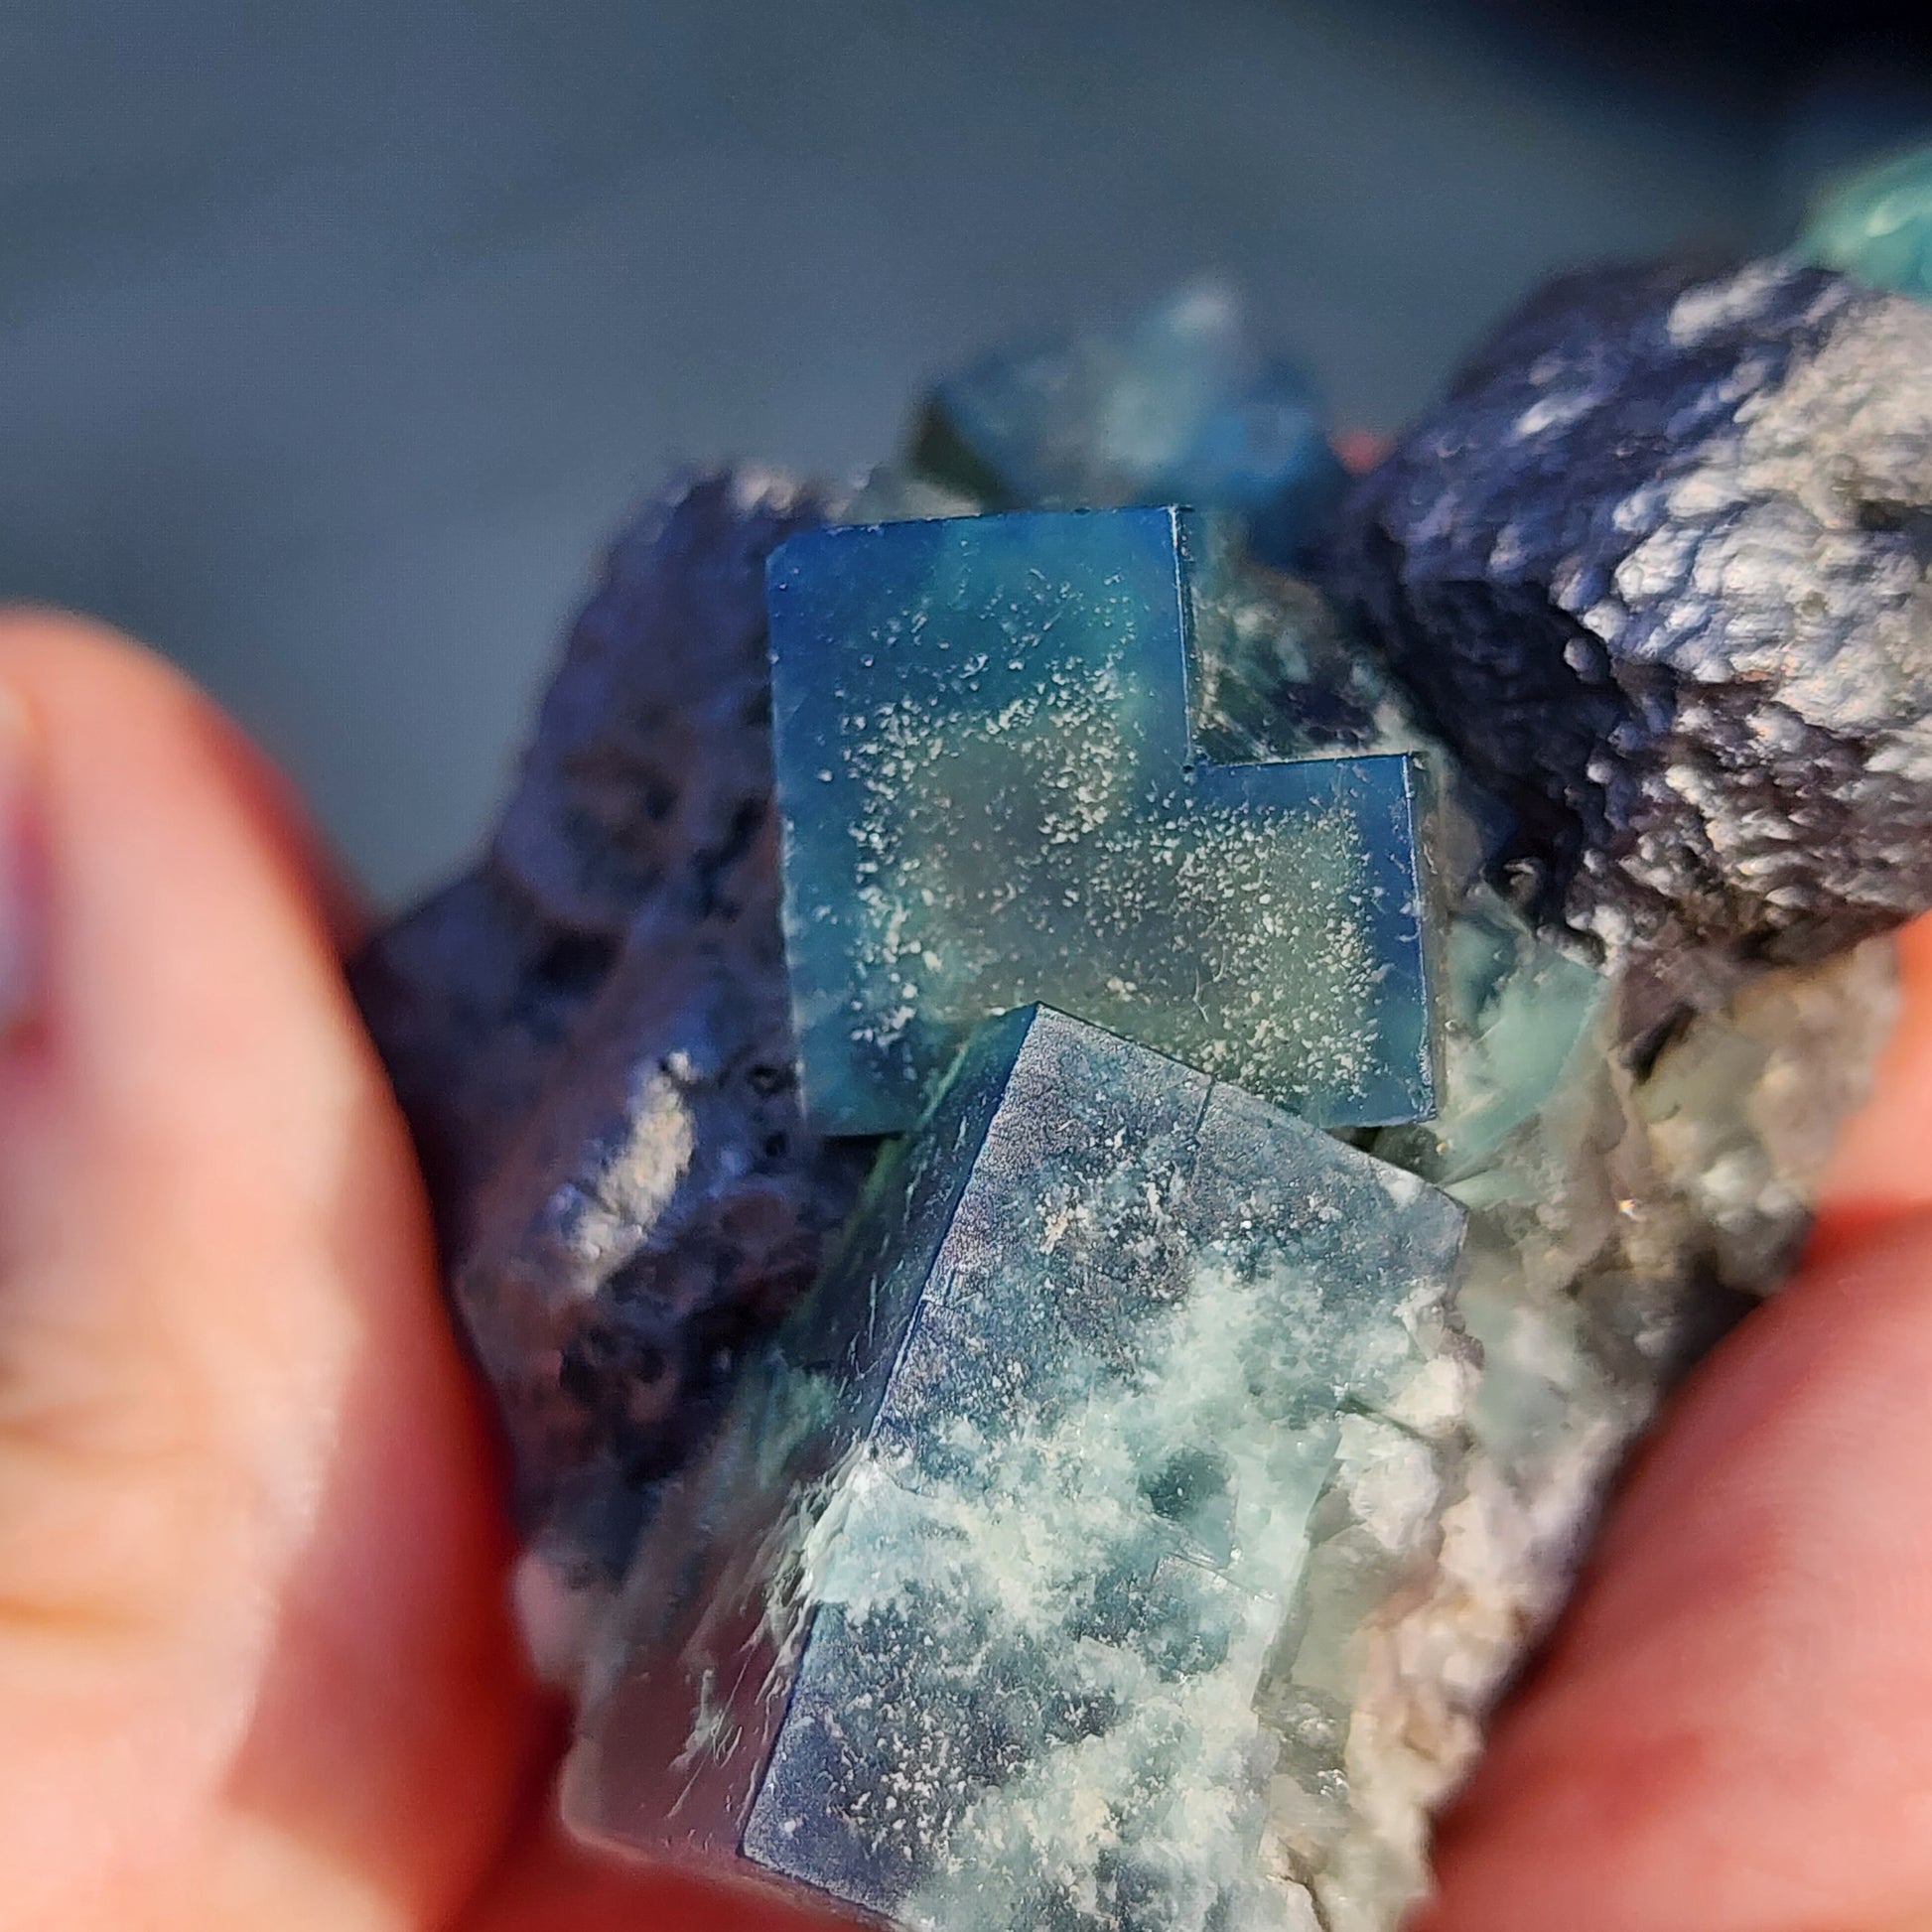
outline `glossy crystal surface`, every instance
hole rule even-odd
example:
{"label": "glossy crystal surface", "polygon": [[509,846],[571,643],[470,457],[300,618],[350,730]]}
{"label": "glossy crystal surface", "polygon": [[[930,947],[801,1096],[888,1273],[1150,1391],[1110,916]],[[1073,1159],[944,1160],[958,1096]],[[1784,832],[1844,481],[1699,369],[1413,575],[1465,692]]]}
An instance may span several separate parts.
{"label": "glossy crystal surface", "polygon": [[1270,1810],[1307,1702],[1333,1672],[1332,1633],[1304,1594],[1318,1505],[1338,1480],[1378,1491],[1371,1518],[1414,1513],[1431,1420],[1461,1373],[1444,1315],[1463,1215],[1444,1193],[1231,1088],[1078,1021],[1030,1008],[984,1026],[920,1131],[890,1151],[814,1297],[749,1375],[711,1455],[671,1497],[642,1549],[568,1777],[568,1814],[580,1833],[708,1870],[788,1878],[905,1925],[948,1932],[1053,1924],[1143,1932],[1313,1927],[1317,1920]]}
{"label": "glossy crystal surface", "polygon": [[1932,147],[1922,147],[1885,158],[1831,185],[1813,208],[1798,245],[1804,256],[1869,285],[1932,300]]}
{"label": "glossy crystal surface", "polygon": [[1235,296],[1210,283],[1181,289],[1118,331],[1061,338],[1009,347],[940,382],[928,400],[915,442],[914,460],[928,474],[999,508],[1183,503],[1237,514],[1255,556],[1282,569],[1299,562],[1341,498],[1346,475],[1325,438],[1316,391],[1300,368],[1258,347]]}
{"label": "glossy crystal surface", "polygon": [[1189,654],[1200,622],[1224,622],[1212,529],[1170,508],[977,517],[819,529],[784,544],[768,568],[777,794],[783,821],[784,922],[806,1111],[821,1132],[896,1132],[908,1127],[973,1025],[988,1014],[1042,999],[1328,1125],[1414,1120],[1432,1111],[1433,1061],[1418,836],[1421,767],[1405,754],[1218,765],[1201,756],[1189,719]]}

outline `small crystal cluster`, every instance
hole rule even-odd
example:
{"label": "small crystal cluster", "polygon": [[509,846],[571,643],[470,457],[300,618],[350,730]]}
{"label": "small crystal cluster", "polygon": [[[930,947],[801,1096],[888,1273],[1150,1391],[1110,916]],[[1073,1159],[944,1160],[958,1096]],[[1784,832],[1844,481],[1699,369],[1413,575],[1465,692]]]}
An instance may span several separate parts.
{"label": "small crystal cluster", "polygon": [[1434,1041],[1424,966],[1418,761],[1405,754],[1223,763],[1203,758],[1189,725],[1188,670],[1221,572],[1211,531],[1170,508],[979,516],[819,529],[786,542],[769,566],[777,793],[784,823],[785,925],[807,1118],[835,1135],[908,1130],[977,1019],[1035,999],[1052,1001],[1327,1125],[1408,1120],[1432,1110]]}
{"label": "small crystal cluster", "polygon": [[[949,488],[984,508],[1081,508],[1183,503],[1220,508],[1242,521],[1249,550],[1263,562],[1287,569],[1304,560],[1343,493],[1347,478],[1327,439],[1313,388],[1299,369],[1255,345],[1233,293],[1208,282],[1182,291],[1118,331],[1035,343],[1008,349],[938,382],[914,429],[915,460],[926,488]],[[862,497],[852,510],[859,521],[878,505]]]}
{"label": "small crystal cluster", "polygon": [[1780,260],[1718,274],[1655,267],[1560,283],[1506,325],[1330,522],[1312,580],[1282,575],[1321,524],[1308,396],[1197,292],[1115,336],[1016,350],[939,386],[899,464],[842,503],[749,473],[695,482],[624,539],[574,639],[510,809],[483,866],[375,942],[355,980],[426,1153],[462,1317],[504,1407],[527,1533],[526,1604],[581,1700],[565,1812],[587,1838],[942,1932],[1036,1924],[1105,1932],[1390,1932],[1426,1885],[1428,1817],[1470,1763],[1489,1705],[1555,1610],[1618,1458],[1688,1363],[1789,1269],[1836,1124],[1859,1100],[1893,1011],[1889,925],[1932,902],[1932,308],[1823,269]]}

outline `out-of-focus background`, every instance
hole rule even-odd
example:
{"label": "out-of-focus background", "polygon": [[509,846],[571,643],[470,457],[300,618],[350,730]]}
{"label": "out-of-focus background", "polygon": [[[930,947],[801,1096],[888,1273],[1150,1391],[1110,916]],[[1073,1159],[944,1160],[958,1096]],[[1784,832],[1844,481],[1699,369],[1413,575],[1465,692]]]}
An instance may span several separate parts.
{"label": "out-of-focus background", "polygon": [[1318,376],[1344,423],[1389,429],[1430,397],[1469,339],[1542,275],[1586,259],[1692,246],[1778,245],[1821,170],[1932,127],[1926,6],[1410,0],[8,0],[0,6],[0,594],[80,606],[153,639],[211,687],[295,773],[349,859],[383,897],[404,897],[459,860],[482,832],[549,656],[608,531],[673,467],[743,453],[833,476],[889,455],[921,378],[1016,331],[1113,318],[1186,277],[1217,270],[1247,288],[1268,330]]}

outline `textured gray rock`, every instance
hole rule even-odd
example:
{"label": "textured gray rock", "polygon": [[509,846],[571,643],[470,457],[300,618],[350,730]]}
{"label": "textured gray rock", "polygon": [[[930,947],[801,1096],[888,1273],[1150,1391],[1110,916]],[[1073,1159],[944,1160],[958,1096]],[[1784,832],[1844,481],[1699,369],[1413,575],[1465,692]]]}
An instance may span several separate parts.
{"label": "textured gray rock", "polygon": [[1714,1278],[1727,1287],[1758,1294],[1779,1283],[1795,1262],[1810,1225],[1811,1205],[1843,1121],[1866,1097],[1872,1068],[1892,1030],[1900,1006],[1894,948],[1880,937],[1809,968],[1773,971],[1752,980],[1725,1009],[1691,1016],[1657,1053],[1636,1093],[1653,1161],[1693,1216],[1701,1235],[1695,1250]]}
{"label": "textured gray rock", "polygon": [[496,837],[481,866],[378,938],[352,967],[353,984],[422,1148],[460,1316],[507,1424],[519,1512],[538,1549],[574,1583],[621,1571],[658,1478],[705,1429],[741,1346],[786,1308],[814,1275],[822,1236],[842,1219],[870,1151],[822,1146],[798,1119],[778,923],[763,607],[763,558],[784,536],[820,518],[818,500],[767,473],[741,473],[696,481],[645,515],[612,550],[605,581],[578,621]]}
{"label": "textured gray rock", "polygon": [[1503,327],[1348,503],[1332,554],[1331,582],[1375,633],[1432,724],[1520,816],[1514,884],[1574,930],[1640,959],[1670,986],[1723,985],[1740,966],[1817,959],[1932,904],[1932,308],[1814,269],[1768,260],[1716,276],[1674,266],[1599,271],[1555,283]]}

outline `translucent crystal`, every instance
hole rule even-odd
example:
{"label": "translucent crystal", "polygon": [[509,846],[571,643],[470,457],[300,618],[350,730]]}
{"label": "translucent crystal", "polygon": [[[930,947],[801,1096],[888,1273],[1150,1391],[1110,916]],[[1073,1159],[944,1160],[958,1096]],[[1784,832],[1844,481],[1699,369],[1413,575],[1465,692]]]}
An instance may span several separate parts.
{"label": "translucent crystal", "polygon": [[946,1932],[1065,1923],[1134,1932],[1312,1928],[1317,1920],[1278,1822],[1277,1770],[1343,1656],[1306,1587],[1318,1499],[1341,1481],[1385,1539],[1425,1529],[1437,1491],[1433,1435],[1466,1373],[1444,1313],[1463,1216],[1443,1193],[1236,1091],[1080,1022],[1033,1008],[984,1026],[919,1133],[890,1151],[816,1293],[743,1387],[712,1453],[672,1495],[642,1548],[567,1778],[567,1812],[580,1833],[708,1869],[783,1875],[907,1925]]}
{"label": "translucent crystal", "polygon": [[1235,296],[1215,284],[1180,290],[1117,333],[1057,339],[1001,352],[939,383],[925,406],[913,458],[927,474],[996,507],[1091,507],[1177,502],[1237,513],[1257,557],[1286,569],[1300,558],[1341,498],[1346,475],[1326,440],[1313,387],[1300,370],[1256,347]]}
{"label": "translucent crystal", "polygon": [[785,933],[807,1115],[822,1132],[879,1134],[908,1127],[973,1025],[986,1014],[1043,999],[1329,1125],[1416,1119],[1432,1110],[1433,1057],[1417,838],[1421,768],[1404,754],[1226,765],[1208,762],[1190,734],[1188,657],[1199,606],[1207,628],[1223,627],[1212,531],[1169,508],[1084,514],[1037,513],[820,529],[782,546],[769,569],[777,792],[784,830]]}
{"label": "translucent crystal", "polygon": [[[1404,700],[1358,637],[1349,634],[1314,584],[1256,561],[1244,551],[1223,543],[1208,581],[1194,583],[1190,696],[1197,752],[1219,763],[1298,758],[1365,750],[1415,749],[1421,741]],[[879,465],[833,509],[832,522],[867,523],[984,514],[985,502],[898,465]],[[1213,524],[1227,531],[1228,519],[1216,517]],[[1061,507],[1105,507],[1082,502]]]}
{"label": "translucent crystal", "polygon": [[1932,147],[1922,147],[1884,159],[1830,186],[1813,208],[1797,246],[1804,256],[1869,285],[1932,299]]}
{"label": "translucent crystal", "polygon": [[1347,634],[1326,599],[1309,582],[1223,555],[1194,587],[1189,696],[1196,753],[1216,762],[1264,761],[1358,751],[1416,750],[1423,744],[1403,701],[1358,639]]}

